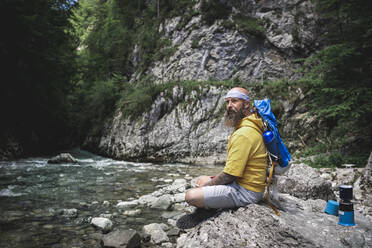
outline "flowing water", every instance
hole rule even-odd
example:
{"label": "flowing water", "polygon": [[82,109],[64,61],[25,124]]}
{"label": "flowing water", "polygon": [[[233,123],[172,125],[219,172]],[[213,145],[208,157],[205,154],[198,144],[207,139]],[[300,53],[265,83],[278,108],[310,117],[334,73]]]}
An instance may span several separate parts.
{"label": "flowing water", "polygon": [[[114,160],[102,157],[77,149],[69,152],[79,160],[79,164],[47,164],[49,157],[31,158],[8,162],[0,162],[0,247],[99,247],[100,233],[89,222],[91,217],[97,217],[102,214],[111,214],[114,227],[140,230],[143,225],[160,221],[160,214],[155,210],[145,209],[139,217],[125,217],[114,206],[121,200],[131,200],[152,192],[175,179],[189,175],[193,177],[202,174],[213,174],[222,168],[180,164],[168,164],[138,163]],[[77,214],[70,214],[72,208],[77,210]]]}

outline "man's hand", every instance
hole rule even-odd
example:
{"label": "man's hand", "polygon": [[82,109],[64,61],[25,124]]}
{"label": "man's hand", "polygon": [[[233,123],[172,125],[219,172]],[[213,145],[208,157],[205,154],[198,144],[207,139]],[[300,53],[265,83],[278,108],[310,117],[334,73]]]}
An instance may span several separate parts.
{"label": "man's hand", "polygon": [[202,176],[198,177],[198,179],[196,183],[196,187],[202,187],[204,186],[212,180],[212,177],[210,176]]}
{"label": "man's hand", "polygon": [[218,174],[211,180],[203,185],[204,186],[221,185],[223,185],[231,183],[236,179],[236,177],[226,173],[222,171]]}

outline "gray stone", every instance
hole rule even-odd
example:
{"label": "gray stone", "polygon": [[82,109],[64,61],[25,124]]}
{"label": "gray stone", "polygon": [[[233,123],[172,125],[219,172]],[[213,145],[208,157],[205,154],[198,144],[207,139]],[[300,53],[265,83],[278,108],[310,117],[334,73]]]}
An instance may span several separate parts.
{"label": "gray stone", "polygon": [[134,200],[132,201],[126,201],[120,202],[115,206],[119,209],[126,209],[135,207],[139,204],[138,201]]}
{"label": "gray stone", "polygon": [[141,238],[138,232],[134,230],[128,229],[130,230],[116,230],[107,234],[103,236],[102,241],[104,247],[111,247],[120,248],[118,247],[127,248],[132,248],[139,247],[141,243]]}
{"label": "gray stone", "polygon": [[167,219],[175,219],[177,216],[182,215],[182,212],[178,211],[167,211],[163,213],[162,212],[161,218],[166,220]]}
{"label": "gray stone", "polygon": [[330,199],[336,199],[332,189],[332,183],[322,178],[320,174],[319,170],[313,168],[305,164],[293,164],[288,172],[282,176],[278,176],[278,188],[279,192],[284,193],[288,193],[294,196],[304,199],[322,199],[326,201]]}
{"label": "gray stone", "polygon": [[171,228],[168,232],[167,230],[167,235],[170,236],[178,236],[180,233],[180,229],[176,228]]}
{"label": "gray stone", "polygon": [[139,204],[144,205],[149,205],[157,199],[158,198],[152,195],[145,195],[143,196],[142,196],[137,200]]}
{"label": "gray stone", "polygon": [[102,217],[94,217],[93,219],[92,217],[91,224],[94,226],[100,229],[103,233],[107,233],[112,230],[113,224],[109,219]]}
{"label": "gray stone", "polygon": [[165,210],[171,209],[170,208],[172,204],[172,196],[168,194],[160,196],[157,200],[152,203],[150,207],[154,209],[158,209]]}
{"label": "gray stone", "polygon": [[135,216],[141,214],[141,210],[140,209],[137,209],[133,210],[127,210],[122,214],[129,216]]}
{"label": "gray stone", "polygon": [[174,195],[174,202],[178,203],[186,201],[185,200],[185,193],[178,193]]}
{"label": "gray stone", "polygon": [[160,224],[156,223],[151,223],[153,224],[145,225],[143,228],[143,232],[151,235],[151,242],[155,244],[160,244],[164,242],[168,242],[169,240],[168,236],[167,235]]}
{"label": "gray stone", "polygon": [[78,210],[76,209],[63,209],[61,213],[63,217],[68,218],[76,218],[78,215]]}
{"label": "gray stone", "polygon": [[162,242],[161,247],[168,248],[172,248],[173,246],[173,244],[169,242],[165,242],[167,243],[163,243]]}

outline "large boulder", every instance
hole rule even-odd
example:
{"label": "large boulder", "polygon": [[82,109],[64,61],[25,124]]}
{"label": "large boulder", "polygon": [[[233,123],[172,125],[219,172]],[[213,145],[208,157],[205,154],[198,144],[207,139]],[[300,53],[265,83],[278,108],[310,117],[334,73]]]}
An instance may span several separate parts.
{"label": "large boulder", "polygon": [[326,201],[322,200],[314,200],[310,199],[305,201],[295,197],[281,194],[280,196],[285,211],[280,211],[281,216],[277,216],[268,206],[263,205],[251,204],[244,208],[240,208],[236,211],[228,210],[204,222],[183,234],[177,239],[177,247],[184,248],[209,247],[281,247],[368,247],[372,241],[372,223],[362,219],[358,214],[356,217],[356,226],[352,227],[345,227],[338,224],[338,217],[324,213],[326,205]]}
{"label": "large boulder", "polygon": [[305,164],[301,163],[302,164],[293,164],[288,172],[282,176],[278,176],[278,188],[279,192],[283,193],[287,193],[302,199],[324,199],[322,200],[337,199],[332,189],[332,183],[329,181],[321,177],[321,173],[316,169],[309,166]]}

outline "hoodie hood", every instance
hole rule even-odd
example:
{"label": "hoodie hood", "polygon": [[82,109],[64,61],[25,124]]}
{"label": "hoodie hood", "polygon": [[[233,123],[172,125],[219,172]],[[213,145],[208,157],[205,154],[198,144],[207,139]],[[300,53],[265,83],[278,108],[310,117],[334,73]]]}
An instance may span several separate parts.
{"label": "hoodie hood", "polygon": [[242,119],[240,123],[235,130],[236,130],[244,126],[245,127],[251,127],[255,129],[262,134],[263,134],[264,130],[264,125],[262,119],[258,117],[254,114],[250,114],[252,115],[247,116]]}

